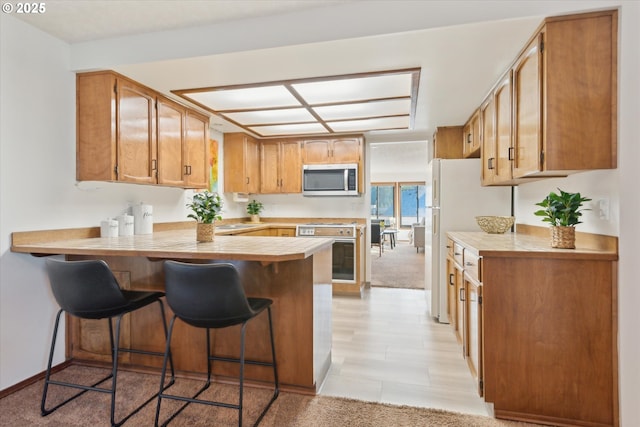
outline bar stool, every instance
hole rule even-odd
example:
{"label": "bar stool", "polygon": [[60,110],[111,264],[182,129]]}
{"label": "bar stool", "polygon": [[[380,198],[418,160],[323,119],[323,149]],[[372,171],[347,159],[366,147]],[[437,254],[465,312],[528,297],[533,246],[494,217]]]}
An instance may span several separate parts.
{"label": "bar stool", "polygon": [[[164,305],[160,298],[164,296],[164,292],[146,291],[122,290],[106,262],[99,260],[66,261],[46,259],[46,267],[54,296],[60,307],[56,317],[51,346],[45,378],[41,407],[41,415],[45,416],[49,414],[88,391],[107,393],[111,395],[110,416],[111,426],[120,426],[147,404],[156,398],[155,394],[119,421],[115,422],[115,406],[119,353],[124,352],[158,356],[165,356],[165,353],[123,348],[120,347],[120,326],[123,315],[154,303],[159,303],[165,337],[168,333],[164,311]],[[111,374],[89,386],[50,379],[52,363],[60,318],[63,312],[82,319],[108,319],[112,362]],[[45,409],[49,385],[63,386],[83,390],[50,409]],[[169,353],[171,377],[166,389],[174,383],[174,373],[173,362]],[[97,387],[107,379],[112,379],[111,388]],[[116,317],[115,339],[114,337],[112,321]]]}
{"label": "bar stool", "polygon": [[[238,410],[238,426],[242,427],[244,371],[245,364],[249,364],[272,367],[274,379],[274,392],[269,402],[263,410],[254,425],[258,425],[279,394],[279,389],[271,312],[272,300],[264,298],[246,298],[238,272],[232,264],[225,263],[211,264],[191,264],[174,261],[164,261],[166,301],[175,314],[170,323],[155,421],[155,426],[158,426],[162,399],[170,399],[186,402],[163,423],[164,427],[191,403],[196,403],[228,408]],[[192,397],[171,395],[163,393],[163,381],[170,349],[171,339],[176,318],[194,327],[206,329],[207,381]],[[198,399],[199,395],[208,388],[211,382],[212,361],[221,361],[239,363],[239,401],[237,405],[223,402]],[[245,335],[247,322],[266,310],[268,315],[272,362],[266,362],[254,360],[245,360]],[[241,325],[239,358],[223,357],[211,355],[210,330],[224,328],[236,325]]]}

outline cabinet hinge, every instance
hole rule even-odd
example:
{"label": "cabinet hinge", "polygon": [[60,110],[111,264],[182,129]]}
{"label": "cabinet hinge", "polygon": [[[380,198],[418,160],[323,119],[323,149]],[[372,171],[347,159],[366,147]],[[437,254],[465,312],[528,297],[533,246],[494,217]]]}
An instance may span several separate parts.
{"label": "cabinet hinge", "polygon": [[482,379],[480,379],[479,382],[479,387],[482,392],[483,390],[484,384]]}
{"label": "cabinet hinge", "polygon": [[540,166],[542,167],[544,164],[544,153],[542,150],[540,153]]}
{"label": "cabinet hinge", "polygon": [[114,83],[114,87],[113,89],[115,94],[117,94],[117,82]]}
{"label": "cabinet hinge", "polygon": [[114,172],[116,176],[116,180],[118,177],[118,167],[117,164],[114,168]]}
{"label": "cabinet hinge", "polygon": [[540,44],[540,52],[542,53],[544,50],[544,41],[541,41]]}
{"label": "cabinet hinge", "polygon": [[478,296],[478,303],[480,306],[483,302],[483,298],[482,296]]}

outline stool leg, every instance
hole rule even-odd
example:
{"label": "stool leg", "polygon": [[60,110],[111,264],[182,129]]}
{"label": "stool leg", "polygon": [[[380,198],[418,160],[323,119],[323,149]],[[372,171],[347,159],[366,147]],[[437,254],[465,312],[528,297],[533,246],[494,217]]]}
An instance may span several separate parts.
{"label": "stool leg", "polygon": [[160,386],[159,392],[157,396],[157,403],[155,419],[154,426],[158,427],[159,417],[160,414],[161,402],[163,395],[166,372],[167,367],[167,363],[170,356],[170,347],[174,324],[177,317],[178,316],[174,315],[170,323],[168,330],[166,341],[165,351],[162,368]]}
{"label": "stool leg", "polygon": [[[117,383],[118,362],[119,352],[121,324],[121,320],[123,315],[119,315],[116,319],[116,330],[115,341],[111,332],[110,335],[112,338],[112,380],[111,403],[110,415],[111,425],[114,427],[119,425],[124,422],[124,420],[119,423],[115,423],[115,407]],[[109,319],[110,333],[112,329],[111,319]]]}
{"label": "stool leg", "polygon": [[244,370],[245,362],[245,338],[246,326],[247,322],[243,322],[241,329],[240,355],[239,387],[239,400],[238,409],[239,413],[238,422],[238,427],[242,427],[243,401]]}
{"label": "stool leg", "polygon": [[45,378],[43,393],[41,404],[41,415],[43,416],[47,415],[55,410],[56,408],[49,410],[45,409],[45,405],[47,396],[52,363],[59,324],[60,317],[63,311],[64,310],[60,309],[57,314],[54,326],[52,340],[48,362]]}

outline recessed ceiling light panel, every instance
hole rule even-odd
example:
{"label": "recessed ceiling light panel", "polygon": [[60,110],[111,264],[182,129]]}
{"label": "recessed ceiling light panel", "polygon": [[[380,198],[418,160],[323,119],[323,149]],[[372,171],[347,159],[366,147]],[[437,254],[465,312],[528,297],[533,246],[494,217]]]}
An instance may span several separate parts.
{"label": "recessed ceiling light panel", "polygon": [[251,125],[270,124],[291,123],[312,122],[316,120],[312,114],[305,108],[298,108],[292,109],[288,108],[286,109],[264,110],[249,111],[243,112],[224,113],[223,115],[236,122]]}
{"label": "recessed ceiling light panel", "polygon": [[278,136],[302,134],[326,134],[330,132],[325,127],[318,123],[308,123],[304,124],[291,124],[281,125],[259,126],[254,126],[248,127],[251,131],[263,136]]}
{"label": "recessed ceiling light panel", "polygon": [[375,101],[350,104],[345,104],[317,107],[312,108],[323,120],[329,121],[331,120],[352,119],[400,115],[406,114],[410,111],[411,105],[411,99],[406,99],[379,101]]}
{"label": "recessed ceiling light panel", "polygon": [[391,74],[367,77],[332,80],[293,84],[292,86],[309,104],[313,105],[324,104],[372,99],[379,99],[405,97],[411,97],[412,81],[412,74]]}
{"label": "recessed ceiling light panel", "polygon": [[373,130],[396,129],[405,129],[409,128],[410,121],[409,120],[409,116],[401,116],[397,117],[390,117],[356,120],[332,122],[326,123],[336,132],[356,132]]}
{"label": "recessed ceiling light panel", "polygon": [[215,111],[242,110],[248,110],[268,108],[301,106],[300,102],[283,86],[277,86],[254,87],[238,89],[220,90],[186,93],[186,96],[207,107]]}

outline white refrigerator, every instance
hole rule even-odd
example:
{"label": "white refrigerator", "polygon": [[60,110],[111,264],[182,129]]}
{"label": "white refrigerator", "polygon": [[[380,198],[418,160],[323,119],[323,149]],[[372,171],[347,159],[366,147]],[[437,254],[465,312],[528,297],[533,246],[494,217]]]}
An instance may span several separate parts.
{"label": "white refrigerator", "polygon": [[511,214],[511,186],[481,187],[481,159],[433,159],[428,165],[426,188],[425,239],[425,289],[431,289],[431,315],[441,323],[449,323],[447,311],[447,280],[446,276],[447,238],[446,233],[450,231],[481,231],[475,220],[475,216],[488,215],[496,215],[507,216]]}

